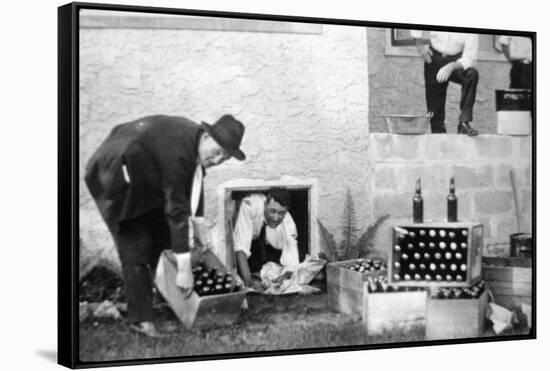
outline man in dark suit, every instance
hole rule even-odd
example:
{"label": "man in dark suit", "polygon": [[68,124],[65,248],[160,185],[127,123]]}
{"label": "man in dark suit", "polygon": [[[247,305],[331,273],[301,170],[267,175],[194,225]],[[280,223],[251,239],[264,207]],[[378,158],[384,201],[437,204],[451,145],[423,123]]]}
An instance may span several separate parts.
{"label": "man in dark suit", "polygon": [[213,126],[203,122],[199,125],[183,117],[157,115],[146,117],[116,126],[90,159],[86,170],[85,181],[96,204],[114,239],[120,259],[128,298],[128,313],[132,328],[151,337],[159,337],[165,335],[154,325],[152,306],[152,279],[161,251],[170,247],[176,256],[178,271],[176,282],[188,296],[193,291],[193,279],[189,246],[189,216],[203,214],[202,177],[205,169],[222,163],[231,157],[241,160],[246,159],[244,154],[239,148],[245,131],[243,124],[230,115],[224,115]]}

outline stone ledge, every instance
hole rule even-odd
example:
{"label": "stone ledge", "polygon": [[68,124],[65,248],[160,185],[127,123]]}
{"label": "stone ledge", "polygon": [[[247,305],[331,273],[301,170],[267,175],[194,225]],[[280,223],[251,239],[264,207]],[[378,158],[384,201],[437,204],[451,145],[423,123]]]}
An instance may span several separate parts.
{"label": "stone ledge", "polygon": [[483,161],[492,161],[500,160],[505,161],[514,160],[531,161],[532,136],[509,136],[490,134],[483,134],[474,138],[457,134],[435,135],[403,135],[383,133],[370,133],[369,138],[369,155],[375,162],[393,161],[399,160],[404,162],[421,161],[456,161],[460,160]]}

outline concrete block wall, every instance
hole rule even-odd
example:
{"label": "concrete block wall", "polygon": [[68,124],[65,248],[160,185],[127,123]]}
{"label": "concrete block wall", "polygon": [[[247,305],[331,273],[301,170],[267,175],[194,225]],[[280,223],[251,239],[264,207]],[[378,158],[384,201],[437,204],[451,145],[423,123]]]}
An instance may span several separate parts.
{"label": "concrete block wall", "polygon": [[532,185],[531,136],[520,137],[484,135],[474,138],[456,134],[438,135],[404,136],[390,134],[370,133],[368,159],[373,162],[370,183],[372,206],[371,220],[388,213],[391,218],[381,227],[376,240],[376,250],[385,255],[391,244],[391,225],[412,221],[412,199],[415,188],[415,179],[421,178],[424,203],[424,221],[446,219],[446,198],[448,194],[449,179],[454,176],[457,190],[459,219],[477,221],[484,225],[484,229],[485,255],[503,255],[509,253],[501,243],[509,242],[509,234],[517,231],[514,203],[510,174],[512,169],[516,182],[521,221],[520,231],[532,232]]}

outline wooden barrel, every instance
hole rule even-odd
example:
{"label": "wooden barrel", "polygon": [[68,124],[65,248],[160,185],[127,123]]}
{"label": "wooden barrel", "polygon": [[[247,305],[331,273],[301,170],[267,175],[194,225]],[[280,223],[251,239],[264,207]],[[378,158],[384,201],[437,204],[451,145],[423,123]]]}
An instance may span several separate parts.
{"label": "wooden barrel", "polygon": [[531,305],[532,301],[532,263],[531,259],[525,258],[517,258],[483,257],[482,274],[483,279],[488,282],[496,303],[510,309],[519,308],[522,302]]}

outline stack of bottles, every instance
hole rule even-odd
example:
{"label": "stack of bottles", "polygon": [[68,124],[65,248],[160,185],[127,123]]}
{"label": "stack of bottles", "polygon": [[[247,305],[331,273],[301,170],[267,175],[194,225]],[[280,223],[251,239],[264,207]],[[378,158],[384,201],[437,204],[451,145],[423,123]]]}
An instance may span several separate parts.
{"label": "stack of bottles", "polygon": [[408,228],[399,233],[393,252],[392,281],[412,281],[461,282],[466,279],[467,267],[467,256],[468,228]]}
{"label": "stack of bottles", "polygon": [[382,276],[374,277],[371,276],[367,278],[368,284],[368,293],[376,293],[397,292],[422,291],[425,289],[421,287],[406,287],[393,285],[388,283],[388,280],[386,276]]}
{"label": "stack of bottles", "polygon": [[342,266],[343,268],[352,270],[357,271],[361,273],[368,272],[374,272],[383,269],[387,269],[387,264],[379,259],[365,258],[367,259],[360,259],[351,264],[347,264]]}
{"label": "stack of bottles", "polygon": [[241,287],[240,283],[234,279],[230,273],[220,272],[215,268],[209,269],[203,260],[193,269],[194,283],[194,291],[200,296],[214,295],[228,293],[234,291],[239,291]]}
{"label": "stack of bottles", "polygon": [[486,288],[486,281],[481,281],[476,284],[470,287],[466,288],[455,287],[451,288],[445,287],[441,287],[431,293],[431,299],[477,299],[482,295]]}

